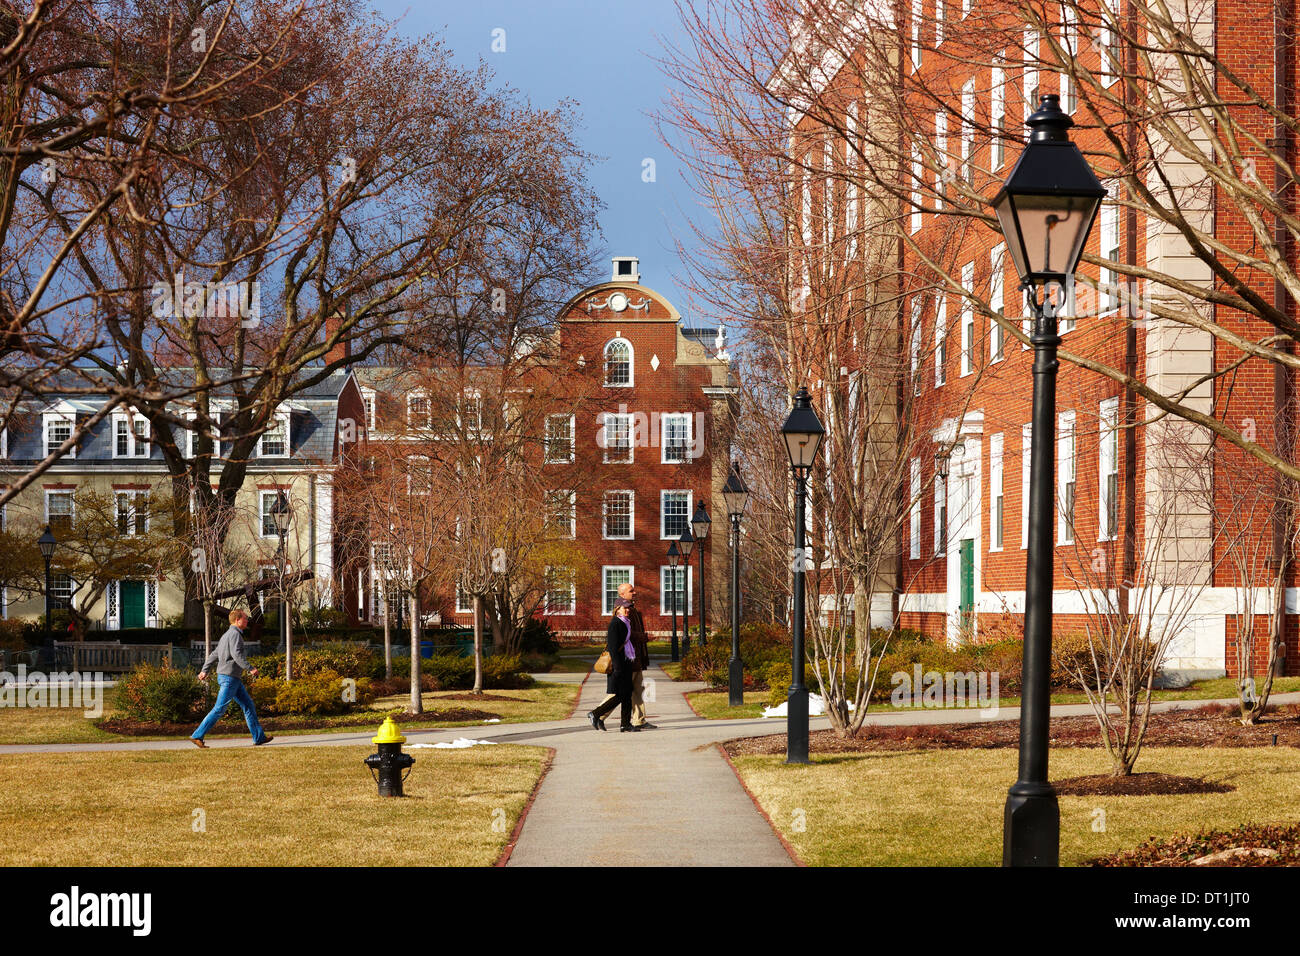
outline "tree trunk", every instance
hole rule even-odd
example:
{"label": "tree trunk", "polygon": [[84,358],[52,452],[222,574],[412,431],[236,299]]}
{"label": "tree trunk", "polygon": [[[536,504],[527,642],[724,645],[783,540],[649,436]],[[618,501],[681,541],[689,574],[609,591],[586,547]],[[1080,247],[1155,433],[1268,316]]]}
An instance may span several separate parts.
{"label": "tree trunk", "polygon": [[411,702],[410,711],[413,715],[422,713],[420,642],[419,637],[418,606],[418,597],[413,591],[410,601],[410,628],[411,660],[410,668],[411,690]]}
{"label": "tree trunk", "polygon": [[214,602],[210,599],[204,602],[203,615],[204,641],[204,659],[211,655],[212,648],[212,626],[213,608]]}
{"label": "tree trunk", "polygon": [[389,607],[388,591],[386,585],[382,588],[383,598],[384,655],[385,667],[385,679],[389,681],[392,677],[391,617]]}
{"label": "tree trunk", "polygon": [[483,644],[482,611],[482,594],[474,594],[474,642],[475,676],[473,693],[478,694],[483,692],[482,648]]}

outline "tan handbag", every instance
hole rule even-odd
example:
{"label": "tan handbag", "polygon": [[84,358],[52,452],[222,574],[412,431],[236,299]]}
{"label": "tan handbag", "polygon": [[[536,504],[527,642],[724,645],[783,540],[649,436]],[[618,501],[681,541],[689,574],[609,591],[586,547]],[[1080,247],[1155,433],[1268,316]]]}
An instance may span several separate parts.
{"label": "tan handbag", "polygon": [[608,674],[612,664],[612,658],[609,651],[605,649],[594,664],[594,669],[597,673]]}

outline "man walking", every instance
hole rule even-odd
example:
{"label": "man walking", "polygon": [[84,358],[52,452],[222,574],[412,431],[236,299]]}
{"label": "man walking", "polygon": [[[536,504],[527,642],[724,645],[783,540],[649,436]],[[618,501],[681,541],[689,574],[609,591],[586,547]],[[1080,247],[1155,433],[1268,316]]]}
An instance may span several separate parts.
{"label": "man walking", "polygon": [[[644,684],[643,671],[649,667],[648,644],[648,636],[645,629],[643,616],[635,603],[636,588],[632,583],[623,583],[618,586],[618,596],[629,603],[628,618],[631,623],[631,639],[637,655],[633,678],[632,706],[631,721],[633,727],[655,729],[655,725],[649,723],[646,719],[643,694]],[[608,693],[600,707],[617,695]]]}
{"label": "man walking", "polygon": [[230,612],[229,619],[231,626],[223,635],[214,649],[205,661],[197,679],[206,683],[209,668],[215,664],[217,668],[219,692],[214,706],[190,738],[196,746],[206,749],[204,738],[213,725],[220,719],[232,701],[238,703],[242,710],[255,746],[270,742],[274,737],[265,734],[257,718],[253,701],[241,679],[244,670],[254,677],[258,674],[257,668],[250,668],[243,651],[243,635],[248,626],[249,620],[247,613],[238,609]]}

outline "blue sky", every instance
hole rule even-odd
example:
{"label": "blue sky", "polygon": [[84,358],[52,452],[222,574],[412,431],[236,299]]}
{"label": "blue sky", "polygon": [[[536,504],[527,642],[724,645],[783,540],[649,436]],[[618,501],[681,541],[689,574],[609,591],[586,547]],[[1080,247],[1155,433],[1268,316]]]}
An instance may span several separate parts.
{"label": "blue sky", "polygon": [[[583,121],[578,134],[583,147],[600,158],[592,170],[592,186],[606,206],[600,219],[606,245],[602,279],[609,279],[609,256],[639,255],[642,282],[669,297],[690,325],[698,321],[678,280],[684,273],[675,250],[674,238],[688,239],[691,231],[682,217],[693,201],[673,154],[661,144],[649,114],[657,110],[665,97],[665,79],[657,63],[662,41],[675,42],[682,32],[672,0],[441,0],[371,0],[385,18],[400,19],[397,30],[409,36],[442,34],[463,64],[472,66],[481,58],[509,85],[540,107],[549,107],[565,97],[576,101]],[[504,30],[505,52],[492,52],[494,30]],[[655,182],[643,182],[643,162],[653,159]]]}

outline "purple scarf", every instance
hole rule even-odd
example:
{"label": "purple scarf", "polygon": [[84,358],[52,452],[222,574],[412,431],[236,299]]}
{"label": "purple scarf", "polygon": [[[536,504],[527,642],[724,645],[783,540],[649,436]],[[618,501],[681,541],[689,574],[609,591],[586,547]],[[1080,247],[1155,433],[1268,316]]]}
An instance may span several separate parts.
{"label": "purple scarf", "polygon": [[625,618],[620,618],[627,628],[627,634],[623,648],[624,653],[627,660],[632,661],[636,660],[636,653],[631,638],[632,627],[630,617]]}

